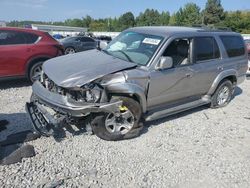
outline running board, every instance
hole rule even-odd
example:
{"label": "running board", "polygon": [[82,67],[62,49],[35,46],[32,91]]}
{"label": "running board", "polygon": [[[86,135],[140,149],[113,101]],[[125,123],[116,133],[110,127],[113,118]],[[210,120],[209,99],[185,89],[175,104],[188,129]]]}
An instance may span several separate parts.
{"label": "running board", "polygon": [[146,121],[152,121],[158,119],[175,114],[181,112],[197,107],[205,105],[210,103],[211,101],[210,97],[202,97],[204,98],[195,101],[184,104],[170,108],[165,109],[160,111],[156,111],[148,114],[145,118]]}

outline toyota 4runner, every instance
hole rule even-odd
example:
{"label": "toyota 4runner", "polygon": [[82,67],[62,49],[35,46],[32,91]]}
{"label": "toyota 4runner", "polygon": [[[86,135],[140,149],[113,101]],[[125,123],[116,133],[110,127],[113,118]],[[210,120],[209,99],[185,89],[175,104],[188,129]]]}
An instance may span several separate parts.
{"label": "toyota 4runner", "polygon": [[26,104],[26,108],[36,131],[47,136],[53,134],[55,129],[68,125],[83,126],[89,124],[94,134],[105,140],[119,140],[133,137],[138,135],[143,125],[142,121],[150,121],[203,105],[209,104],[213,108],[226,106],[232,98],[236,86],[244,81],[248,65],[247,53],[242,36],[233,32],[198,28],[178,27],[138,27],[126,30],[117,37],[102,51],[93,50],[52,59],[44,63],[40,80],[35,82],[32,87],[33,91],[31,102]]}

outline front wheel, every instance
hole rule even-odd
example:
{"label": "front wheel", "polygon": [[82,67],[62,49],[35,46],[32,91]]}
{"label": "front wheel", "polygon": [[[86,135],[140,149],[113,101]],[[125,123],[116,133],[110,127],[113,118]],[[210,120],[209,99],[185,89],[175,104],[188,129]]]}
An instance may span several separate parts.
{"label": "front wheel", "polygon": [[233,94],[234,89],[233,86],[232,82],[228,80],[224,80],[218,87],[213,96],[212,97],[211,107],[214,108],[224,107],[225,106],[231,101]]}
{"label": "front wheel", "polygon": [[91,126],[94,134],[100,138],[106,140],[110,141],[114,141],[126,139],[133,138],[139,135],[142,128],[142,125],[139,124],[142,112],[141,107],[139,103],[133,99],[128,97],[118,97],[114,99],[116,100],[120,100],[124,103],[120,107],[120,114],[116,115],[112,113],[102,113],[96,114],[92,121]]}

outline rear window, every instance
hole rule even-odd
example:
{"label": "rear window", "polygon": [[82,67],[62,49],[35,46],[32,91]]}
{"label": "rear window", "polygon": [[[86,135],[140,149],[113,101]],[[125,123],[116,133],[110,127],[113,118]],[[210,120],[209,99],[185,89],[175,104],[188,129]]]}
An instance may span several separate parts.
{"label": "rear window", "polygon": [[195,57],[196,61],[203,61],[207,60],[220,58],[220,52],[217,43],[214,38],[210,37],[198,37],[194,39],[194,43],[195,47],[194,47],[196,54],[195,52]]}
{"label": "rear window", "polygon": [[80,40],[83,42],[93,42],[95,41],[91,38],[87,37],[82,37]]}
{"label": "rear window", "polygon": [[243,41],[241,37],[235,36],[220,36],[220,37],[229,57],[236,57],[241,56],[245,54],[245,46]]}

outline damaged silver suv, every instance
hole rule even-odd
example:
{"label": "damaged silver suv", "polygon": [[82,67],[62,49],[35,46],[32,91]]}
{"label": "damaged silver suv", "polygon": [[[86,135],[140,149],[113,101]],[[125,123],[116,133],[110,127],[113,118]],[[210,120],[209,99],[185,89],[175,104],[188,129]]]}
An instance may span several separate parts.
{"label": "damaged silver suv", "polygon": [[52,134],[56,128],[68,125],[85,126],[88,122],[94,134],[105,140],[119,140],[137,136],[142,128],[142,120],[149,121],[203,105],[209,104],[213,107],[223,107],[229,103],[232,98],[236,85],[244,81],[248,65],[246,49],[241,35],[236,33],[217,30],[210,30],[199,28],[175,27],[139,27],[126,30],[117,37],[102,51],[94,50],[56,58],[47,61],[43,66],[43,71],[39,81],[35,82],[32,87],[33,91],[31,102],[26,104],[26,108],[36,130],[42,134],[47,136]]}

